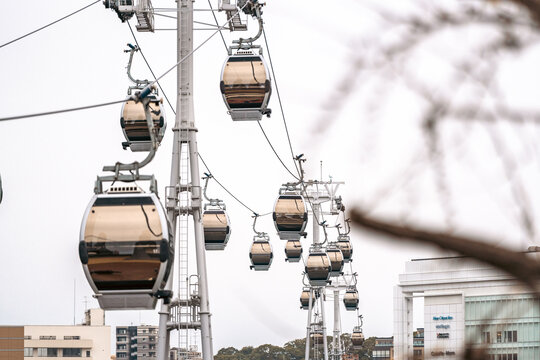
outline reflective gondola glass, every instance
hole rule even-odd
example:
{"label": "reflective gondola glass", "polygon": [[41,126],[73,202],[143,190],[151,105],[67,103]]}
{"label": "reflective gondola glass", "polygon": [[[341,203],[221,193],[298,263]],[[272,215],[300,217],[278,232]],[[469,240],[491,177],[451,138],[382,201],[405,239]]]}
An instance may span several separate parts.
{"label": "reflective gondola glass", "polygon": [[261,120],[263,114],[271,112],[267,107],[271,92],[271,84],[269,72],[262,56],[249,53],[232,55],[228,58],[223,66],[220,87],[225,103],[233,120],[251,120],[256,121]]}
{"label": "reflective gondola glass", "polygon": [[318,251],[314,251],[309,254],[306,265],[305,270],[308,276],[310,284],[313,286],[323,286],[327,285],[330,271],[330,261],[327,254],[324,252]]}
{"label": "reflective gondola glass", "polygon": [[300,259],[303,251],[301,243],[299,240],[288,240],[285,247],[286,260],[290,262],[299,262]]}
{"label": "reflective gondola glass", "polygon": [[348,289],[345,294],[343,300],[346,310],[351,311],[357,310],[359,302],[359,298],[358,293],[356,289]]}
{"label": "reflective gondola glass", "polygon": [[[151,139],[143,103],[141,102],[136,103],[134,100],[128,100],[122,105],[121,120],[121,124],[124,135],[127,141],[123,144],[124,148],[129,147],[133,152],[144,151],[150,151],[152,147]],[[149,107],[156,132],[156,140],[159,145],[164,135],[166,127],[165,114],[160,105],[160,100],[155,97],[155,95],[149,95],[150,100]]]}
{"label": "reflective gondola glass", "polygon": [[268,238],[256,236],[252,244],[250,252],[250,259],[252,264],[250,268],[251,268],[257,271],[264,271],[268,270],[272,262],[273,256],[272,248]]}
{"label": "reflective gondola glass", "polygon": [[[310,292],[309,288],[303,290],[300,297],[301,309],[308,310],[309,308],[309,300]],[[315,302],[315,294],[313,294],[312,297],[312,308]]]}
{"label": "reflective gondola glass", "polygon": [[356,326],[355,326],[351,335],[351,340],[352,344],[355,349],[361,348],[364,342],[364,336],[360,327]]}
{"label": "reflective gondola glass", "polygon": [[121,309],[153,309],[156,303],[155,292],[164,288],[170,272],[173,259],[172,237],[164,210],[155,194],[123,193],[119,194],[100,194],[93,197],[86,211],[81,227],[79,253],[87,279],[96,295],[101,308],[108,310]]}
{"label": "reflective gondola glass", "polygon": [[203,214],[203,222],[205,245],[206,250],[223,250],[227,243],[231,232],[229,219],[224,210],[205,210]]}
{"label": "reflective gondola glass", "polygon": [[301,195],[280,195],[275,203],[273,215],[274,224],[281,240],[299,240],[307,224],[307,213],[304,200]]}
{"label": "reflective gondola glass", "polygon": [[329,245],[327,249],[327,253],[330,260],[331,267],[330,276],[333,277],[339,276],[342,272],[344,264],[343,257],[341,250],[335,246],[331,246]]}
{"label": "reflective gondola glass", "polygon": [[338,246],[342,253],[344,262],[347,263],[351,261],[353,251],[351,242],[348,235],[340,235],[338,238],[337,246]]}

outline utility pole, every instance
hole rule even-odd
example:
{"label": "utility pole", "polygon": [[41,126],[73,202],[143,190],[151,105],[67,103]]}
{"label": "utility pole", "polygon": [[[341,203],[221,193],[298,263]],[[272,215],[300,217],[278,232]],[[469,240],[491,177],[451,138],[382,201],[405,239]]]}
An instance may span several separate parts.
{"label": "utility pole", "polygon": [[[213,360],[213,352],[206,264],[206,259],[202,221],[202,205],[197,144],[196,138],[197,130],[195,126],[193,96],[193,56],[190,56],[177,66],[177,103],[175,124],[173,130],[174,134],[170,184],[167,194],[167,209],[169,220],[173,229],[175,244],[178,237],[178,217],[181,212],[184,216],[193,216],[193,224],[197,267],[198,291],[196,295],[198,299],[198,304],[194,305],[186,299],[176,299],[173,303],[177,308],[176,315],[181,313],[180,307],[198,308],[198,319],[191,315],[191,322],[181,323],[183,316],[178,316],[169,322],[171,309],[167,301],[163,301],[160,312],[158,343],[158,360],[167,360],[169,356],[169,329],[194,329],[201,330],[202,360]],[[193,0],[177,0],[177,61],[179,62],[193,50]],[[189,168],[190,181],[181,178],[181,169]],[[166,289],[172,290],[173,279],[171,275]],[[181,194],[187,195],[187,203],[181,203],[180,199]],[[187,172],[182,175],[187,176]]]}

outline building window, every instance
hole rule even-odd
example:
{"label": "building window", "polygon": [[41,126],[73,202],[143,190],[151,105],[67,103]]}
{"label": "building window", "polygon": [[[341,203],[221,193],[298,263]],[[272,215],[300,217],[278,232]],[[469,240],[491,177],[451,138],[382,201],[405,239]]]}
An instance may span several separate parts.
{"label": "building window", "polygon": [[58,349],[56,348],[38,348],[38,357],[57,357],[58,355]]}
{"label": "building window", "polygon": [[497,331],[496,335],[497,343],[501,343],[502,341],[502,331]]}
{"label": "building window", "polygon": [[32,357],[33,355],[33,348],[29,348],[25,347],[24,350],[24,357]]}
{"label": "building window", "polygon": [[56,340],[56,336],[40,336],[39,339],[42,340]]}
{"label": "building window", "polygon": [[515,331],[505,331],[503,332],[504,338],[504,342],[517,342],[517,331],[513,330]]}
{"label": "building window", "polygon": [[82,357],[82,349],[80,348],[64,348],[62,352],[64,354],[61,356],[66,357]]}
{"label": "building window", "polygon": [[29,335],[25,335],[27,336],[24,336],[24,340],[30,340],[33,338]]}
{"label": "building window", "polygon": [[86,357],[90,357],[91,352],[89,351],[91,350],[87,350],[86,353]]}
{"label": "building window", "polygon": [[127,341],[127,337],[125,336],[119,336],[118,338],[117,336],[117,341],[120,342]]}
{"label": "building window", "polygon": [[482,343],[488,344],[491,343],[490,334],[490,332],[482,332]]}
{"label": "building window", "polygon": [[119,358],[126,358],[127,356],[127,354],[125,353],[118,353],[117,356]]}
{"label": "building window", "polygon": [[126,334],[127,330],[125,329],[117,329],[117,334]]}
{"label": "building window", "polygon": [[80,340],[80,336],[64,336],[64,340]]}

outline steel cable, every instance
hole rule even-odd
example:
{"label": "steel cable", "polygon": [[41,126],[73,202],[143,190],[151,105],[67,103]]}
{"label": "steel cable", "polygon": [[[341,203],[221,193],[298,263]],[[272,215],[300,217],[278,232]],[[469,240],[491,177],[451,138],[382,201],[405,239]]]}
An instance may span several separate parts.
{"label": "steel cable", "polygon": [[10,41],[1,45],[0,44],[0,48],[2,48],[13,43],[29,36],[42,30],[63,20],[87,8],[99,2],[101,0],[97,0],[93,2],[59,19],[39,28],[24,35]]}

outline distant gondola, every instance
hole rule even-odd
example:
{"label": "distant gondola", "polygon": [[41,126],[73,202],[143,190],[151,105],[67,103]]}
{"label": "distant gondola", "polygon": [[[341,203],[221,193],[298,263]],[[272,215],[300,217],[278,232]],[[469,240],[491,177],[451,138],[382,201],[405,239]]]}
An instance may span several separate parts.
{"label": "distant gondola", "polygon": [[331,268],[330,264],[330,260],[327,254],[319,248],[315,247],[316,248],[311,248],[306,262],[305,271],[309,279],[310,285],[315,286],[323,286],[327,285]]}
{"label": "distant gondola", "polygon": [[219,209],[209,209],[204,211],[203,216],[203,224],[205,244],[206,250],[224,250],[228,242],[231,233],[230,222],[225,210]]}
{"label": "distant gondola", "polygon": [[299,194],[281,194],[276,201],[274,208],[273,217],[275,227],[281,240],[299,240],[307,224],[307,220],[308,218],[304,198]]}
{"label": "distant gondola", "polygon": [[330,273],[330,277],[336,277],[342,274],[344,263],[343,259],[343,255],[341,251],[335,243],[330,243],[327,248],[327,253],[330,260],[331,268]]}
{"label": "distant gondola", "polygon": [[348,235],[339,235],[337,245],[341,251],[343,256],[343,259],[345,263],[352,261],[353,248]]}
{"label": "distant gondola", "polygon": [[249,256],[252,264],[249,268],[259,271],[264,271],[268,270],[272,262],[273,256],[272,248],[267,235],[258,235],[254,237]]}
{"label": "distant gondola", "polygon": [[[122,107],[120,123],[125,137],[127,141],[122,143],[125,150],[128,146],[133,152],[148,151],[152,150],[152,144],[145,111],[142,102],[136,102],[128,98]],[[166,128],[166,123],[165,114],[161,106],[162,100],[158,99],[156,95],[152,94],[147,97],[150,99],[149,108],[154,125],[157,143],[160,143],[164,135]]]}
{"label": "distant gondola", "polygon": [[[311,292],[310,288],[304,288],[301,294],[300,299],[301,309],[308,310],[309,308],[309,304],[310,290]],[[312,296],[312,308],[315,302],[315,293],[313,293]]]}
{"label": "distant gondola", "polygon": [[346,290],[343,300],[346,310],[351,311],[358,309],[359,299],[358,292],[355,287],[351,287]]}
{"label": "distant gondola", "polygon": [[352,344],[355,349],[360,349],[362,346],[364,342],[364,335],[363,335],[361,327],[357,326],[355,326],[351,335],[351,340]]}
{"label": "distant gondola", "polygon": [[291,262],[299,262],[303,251],[301,242],[298,240],[288,240],[285,247],[286,261]]}

